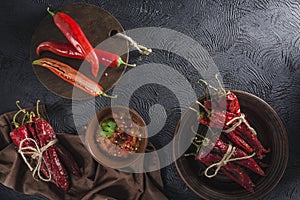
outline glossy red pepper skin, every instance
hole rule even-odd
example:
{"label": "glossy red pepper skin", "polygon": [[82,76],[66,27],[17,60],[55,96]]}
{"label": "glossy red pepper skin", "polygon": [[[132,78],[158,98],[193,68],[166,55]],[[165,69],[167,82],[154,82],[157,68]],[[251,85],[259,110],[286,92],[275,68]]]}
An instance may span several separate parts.
{"label": "glossy red pepper skin", "polygon": [[93,96],[98,96],[103,95],[105,96],[102,86],[92,80],[83,74],[66,64],[56,60],[48,58],[43,58],[33,61],[33,65],[38,65],[46,68],[53,72],[54,74],[58,76],[62,79],[80,89]]}
{"label": "glossy red pepper skin", "polygon": [[[255,186],[249,176],[244,170],[233,163],[231,162],[228,163],[220,168],[221,171],[231,179],[243,187],[247,190],[252,193],[254,192],[254,186]],[[196,156],[196,160],[200,161],[202,163],[207,166],[209,166],[220,161],[222,159],[221,156],[220,156],[216,154],[210,153],[206,155],[208,156],[202,157]]]}
{"label": "glossy red pepper skin", "polygon": [[48,10],[48,11],[53,17],[55,25],[56,25],[65,36],[72,46],[91,64],[92,70],[92,74],[96,77],[98,73],[99,67],[99,61],[93,47],[78,24],[73,18],[66,14],[61,12],[54,13]]}
{"label": "glossy red pepper skin", "polygon": [[[39,55],[44,51],[49,51],[55,54],[65,57],[77,59],[84,60],[84,56],[74,48],[71,44],[67,43],[57,42],[41,42],[36,49],[36,54]],[[115,68],[121,66],[121,64],[124,64],[120,56],[109,52],[97,49],[94,49],[95,52],[98,58],[100,64],[110,67]]]}

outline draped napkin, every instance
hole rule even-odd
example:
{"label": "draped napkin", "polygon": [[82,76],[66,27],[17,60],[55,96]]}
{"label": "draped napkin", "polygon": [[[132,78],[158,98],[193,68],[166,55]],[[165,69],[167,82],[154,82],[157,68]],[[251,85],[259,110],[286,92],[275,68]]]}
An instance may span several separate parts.
{"label": "draped napkin", "polygon": [[[13,115],[17,112],[10,112],[0,115],[0,182],[8,187],[25,194],[39,194],[51,199],[80,199],[84,200],[99,199],[105,199],[109,200],[114,199],[122,200],[153,199],[167,199],[162,192],[163,185],[160,172],[159,170],[146,173],[132,173],[122,172],[102,165],[94,160],[82,142],[79,135],[84,135],[85,130],[84,126],[78,134],[62,133],[57,133],[57,137],[60,144],[67,148],[78,164],[83,175],[80,179],[70,174],[71,188],[66,192],[58,188],[53,183],[40,181],[35,180],[21,157],[17,152],[17,148],[12,142],[9,136],[10,132],[13,128],[11,123]],[[151,161],[147,160],[147,165],[159,165],[159,161],[158,156]],[[46,110],[44,106],[39,107],[40,112],[47,120]],[[153,145],[149,144],[146,151],[154,151]],[[26,109],[29,111],[35,111],[35,107]]]}

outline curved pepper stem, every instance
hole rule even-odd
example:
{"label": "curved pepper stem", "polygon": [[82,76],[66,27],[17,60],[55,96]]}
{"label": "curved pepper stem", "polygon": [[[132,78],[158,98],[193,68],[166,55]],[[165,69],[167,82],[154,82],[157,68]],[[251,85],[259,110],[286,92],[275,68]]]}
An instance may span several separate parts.
{"label": "curved pepper stem", "polygon": [[48,6],[47,11],[51,16],[55,16],[55,13],[51,11],[50,12],[50,8]]}
{"label": "curved pepper stem", "polygon": [[36,113],[38,118],[41,118],[41,116],[39,112],[39,106],[40,100],[37,100],[36,105]]}
{"label": "curved pepper stem", "polygon": [[20,125],[20,124],[16,122],[16,118],[21,112],[26,113],[26,110],[24,109],[22,109],[20,110],[13,115],[13,120],[12,124],[16,127],[14,128],[18,128]]}
{"label": "curved pepper stem", "polygon": [[129,64],[125,62],[120,58],[122,57],[119,57],[117,66],[119,67],[119,66],[123,64],[127,66],[134,67],[137,65],[135,64]]}
{"label": "curved pepper stem", "polygon": [[113,96],[107,94],[103,92],[99,94],[101,95],[100,96],[111,98],[117,98],[117,95],[113,95]]}

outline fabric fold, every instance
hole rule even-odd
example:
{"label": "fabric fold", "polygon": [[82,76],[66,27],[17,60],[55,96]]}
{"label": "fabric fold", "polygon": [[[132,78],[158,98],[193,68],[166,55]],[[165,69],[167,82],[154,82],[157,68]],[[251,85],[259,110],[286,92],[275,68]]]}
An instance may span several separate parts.
{"label": "fabric fold", "polygon": [[[138,200],[139,199],[167,199],[162,192],[163,184],[161,179],[160,170],[141,174],[129,173],[116,170],[102,165],[95,161],[82,142],[80,138],[85,134],[85,128],[80,129],[80,133],[75,134],[61,133],[57,133],[58,140],[74,157],[79,166],[83,176],[80,178],[70,175],[71,186],[67,193],[56,187],[53,183],[38,181],[34,180],[31,173],[19,154],[17,153],[17,149],[10,139],[9,134],[12,129],[12,117],[15,112],[11,112],[0,115],[0,182],[6,186],[23,193],[28,194],[39,194],[51,199],[81,199],[85,200],[98,199]],[[39,106],[40,113],[47,118],[45,106]],[[147,161],[147,164],[159,164],[158,156],[151,161]],[[154,149],[153,145],[149,144],[146,150],[153,151]],[[27,108],[28,111],[34,111],[35,108]]]}

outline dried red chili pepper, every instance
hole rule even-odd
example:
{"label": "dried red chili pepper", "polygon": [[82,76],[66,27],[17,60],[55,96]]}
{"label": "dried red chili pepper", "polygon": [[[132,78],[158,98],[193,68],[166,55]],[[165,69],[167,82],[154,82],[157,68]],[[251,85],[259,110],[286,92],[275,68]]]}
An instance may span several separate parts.
{"label": "dried red chili pepper", "polygon": [[[57,42],[41,42],[36,49],[36,54],[39,55],[43,51],[49,51],[58,55],[70,58],[73,58],[83,60],[84,56],[79,52],[71,45],[67,43]],[[123,61],[121,57],[119,55],[115,54],[105,51],[97,49],[94,49],[99,61],[99,63],[105,66],[111,67],[115,68],[121,66],[122,64],[133,67],[137,65],[134,64],[129,64]]]}
{"label": "dried red chili pepper", "polygon": [[[43,157],[46,165],[48,169],[50,169],[54,183],[59,187],[65,190],[66,191],[68,190],[70,185],[69,180],[69,178],[66,170],[62,164],[60,160],[54,147],[55,146],[51,146],[47,148],[43,154]],[[40,118],[36,120],[35,121],[35,130],[36,128],[38,138],[41,146],[45,146],[46,145],[50,142],[56,139],[56,135],[53,129],[50,124],[47,123],[44,119]]]}
{"label": "dried red chili pepper", "polygon": [[79,53],[91,64],[92,70],[92,74],[96,77],[98,73],[99,67],[99,61],[93,47],[76,21],[68,15],[64,13],[60,12],[55,13],[50,11],[48,7],[47,10],[52,17],[53,15],[54,22],[55,24],[65,36],[68,40]]}
{"label": "dried red chili pepper", "polygon": [[243,137],[247,143],[251,145],[253,148],[255,152],[257,157],[260,159],[262,159],[263,158],[265,153],[269,153],[270,151],[270,149],[268,149],[264,148],[264,147],[258,139],[257,137],[246,125],[242,124],[241,125],[237,127],[235,133],[241,137]]}
{"label": "dried red chili pepper", "polygon": [[[207,114],[204,111],[200,112],[196,110],[194,110],[198,112],[198,121],[202,124],[209,127],[216,128],[222,130],[227,122],[233,119],[236,115],[232,113],[224,111],[219,111],[215,110],[214,112]],[[238,135],[237,134],[235,129],[234,131],[227,133],[226,134],[227,138],[233,143],[248,153],[252,153],[253,151],[252,147],[242,138]]]}
{"label": "dried red chili pepper", "polygon": [[[195,143],[192,143],[197,146],[198,146],[197,150],[197,154],[198,158],[204,157],[205,156],[209,153],[208,150],[210,151],[214,149],[216,149],[223,155],[226,153],[229,147],[229,143],[223,135],[220,135],[216,134],[210,129],[207,136],[202,136],[202,135],[195,132],[195,130],[192,130],[196,135],[197,138],[200,137],[202,138],[199,140],[194,140]],[[247,168],[260,175],[264,175],[264,172],[252,157],[246,159],[236,160],[235,162],[242,166],[246,167]],[[238,145],[234,148],[236,149],[230,158],[241,158],[246,157],[249,155],[248,154],[244,152],[244,151],[237,147]],[[206,148],[201,148],[201,152],[200,149],[197,143],[197,142],[201,142],[201,144],[200,145],[205,147]]]}
{"label": "dried red chili pepper", "polygon": [[[209,126],[219,128],[224,124],[224,126],[222,129],[226,130],[230,128],[234,123],[232,125],[228,124],[231,120],[237,117],[241,117],[240,107],[238,99],[234,93],[228,90],[226,93],[226,112],[222,110],[216,110],[210,111],[212,107],[212,102],[209,100],[204,101],[203,105],[207,112],[209,112],[207,117],[204,111],[200,116],[204,119],[198,119],[202,124],[206,123],[208,127]],[[260,159],[264,158],[264,154],[270,152],[270,149],[265,149],[259,140],[258,141],[257,135],[253,133],[253,131],[245,124],[250,124],[245,116],[243,121],[240,125],[236,127],[233,133],[243,140],[247,142],[254,150],[256,152],[256,156]],[[231,137],[233,135],[232,133],[228,134],[227,132],[227,136]],[[225,119],[225,124],[219,119]],[[224,108],[225,104],[221,104],[222,108]],[[216,102],[219,103],[224,103],[225,101]],[[244,147],[243,149],[248,152]],[[241,147],[243,146],[238,146]]]}
{"label": "dried red chili pepper", "polygon": [[62,145],[58,144],[56,144],[55,147],[55,149],[57,153],[59,158],[62,163],[66,168],[67,171],[71,173],[77,177],[82,177],[82,175],[80,171],[79,167],[73,158],[73,157],[70,152],[65,149]]}
{"label": "dried red chili pepper", "polygon": [[[254,192],[254,186],[255,186],[252,181],[248,175],[244,170],[233,163],[231,162],[230,162],[225,165],[223,165],[220,169],[222,172],[234,181],[243,187],[247,190],[252,193]],[[205,156],[206,157],[201,157],[197,156],[194,158],[202,163],[207,166],[210,166],[220,161],[222,158],[218,155],[211,153],[210,153]]]}
{"label": "dried red chili pepper", "polygon": [[[212,98],[216,98],[216,104],[215,104],[217,108],[226,109],[227,112],[233,113],[237,115],[240,115],[240,105],[237,96],[231,91],[226,91],[225,100],[224,97],[223,99],[224,95],[219,96],[215,95],[212,96]],[[205,100],[204,99],[203,104],[207,109],[211,110],[212,108],[212,103],[210,98],[209,100]]]}
{"label": "dried red chili pepper", "polygon": [[[27,138],[31,138],[31,136],[27,129],[26,125],[21,125],[16,122],[16,116],[22,112],[25,113],[27,112],[23,109],[21,110],[19,110],[13,117],[13,126],[15,127],[10,133],[10,138],[11,138],[13,143],[18,147],[20,146],[21,141]],[[23,146],[34,147],[34,145],[31,141],[27,140],[29,141],[24,141]]]}
{"label": "dried red chili pepper", "polygon": [[110,96],[104,93],[102,86],[92,80],[83,74],[66,64],[56,60],[48,58],[42,58],[32,62],[32,64],[44,67],[48,69],[58,76],[62,79],[80,89],[93,96],[99,96],[101,95],[107,97],[113,98],[116,96]]}
{"label": "dried red chili pepper", "polygon": [[[234,161],[238,164],[245,167],[258,174],[264,176],[265,174],[264,172],[253,158],[247,158],[249,159],[245,159]],[[224,138],[220,137],[219,140],[216,141],[215,145],[223,154],[227,152],[228,148],[228,142],[227,144],[224,140]],[[248,156],[249,155],[242,150],[236,147],[234,152],[231,157],[232,158],[239,158]]]}

